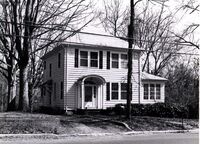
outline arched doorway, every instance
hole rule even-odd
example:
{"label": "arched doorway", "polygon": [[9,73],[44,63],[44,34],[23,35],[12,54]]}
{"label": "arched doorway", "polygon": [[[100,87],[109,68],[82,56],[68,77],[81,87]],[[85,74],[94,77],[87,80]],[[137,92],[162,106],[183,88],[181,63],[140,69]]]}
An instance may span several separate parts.
{"label": "arched doorway", "polygon": [[83,77],[78,80],[78,90],[80,95],[78,97],[78,107],[82,109],[100,109],[102,107],[103,95],[103,86],[105,82],[105,79],[102,77],[98,75],[88,75]]}

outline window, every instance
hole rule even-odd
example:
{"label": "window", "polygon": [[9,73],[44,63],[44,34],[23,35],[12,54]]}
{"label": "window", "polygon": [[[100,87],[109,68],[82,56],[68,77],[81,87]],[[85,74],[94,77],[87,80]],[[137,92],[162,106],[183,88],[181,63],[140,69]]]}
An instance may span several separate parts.
{"label": "window", "polygon": [[88,67],[88,52],[86,51],[80,51],[80,66],[83,66]]}
{"label": "window", "polygon": [[61,86],[60,89],[61,87],[60,93],[61,91],[60,95],[60,99],[63,99],[63,95],[64,91],[63,88],[64,90],[63,83],[64,82],[61,82]]}
{"label": "window", "polygon": [[46,70],[46,61],[44,61],[44,70]]}
{"label": "window", "polygon": [[144,84],[144,99],[148,99],[149,92],[148,89],[148,84]]}
{"label": "window", "polygon": [[118,54],[114,54],[113,52],[112,57],[112,68],[119,68],[119,55]]}
{"label": "window", "polygon": [[128,67],[128,58],[127,54],[121,54],[121,68],[123,68],[127,69]]}
{"label": "window", "polygon": [[98,52],[90,52],[90,67],[98,67]]}
{"label": "window", "polygon": [[118,100],[118,83],[112,83],[112,99],[114,100]]}
{"label": "window", "polygon": [[57,94],[56,89],[56,83],[54,83],[54,100],[56,100],[56,92]]}
{"label": "window", "polygon": [[156,84],[156,99],[160,99],[161,97],[161,93],[160,84]]}
{"label": "window", "polygon": [[60,68],[61,62],[61,54],[59,52],[58,57],[58,68]]}
{"label": "window", "polygon": [[157,99],[161,99],[161,85],[159,84],[155,84],[151,83],[149,84],[145,84],[143,85],[144,89],[144,98],[143,96],[144,100],[148,100],[148,99],[152,100]]}
{"label": "window", "polygon": [[154,99],[155,97],[154,98],[155,92],[155,88],[154,84],[150,84],[150,99]]}
{"label": "window", "polygon": [[50,64],[49,67],[49,77],[53,76],[52,75],[52,64]]}
{"label": "window", "polygon": [[127,97],[127,83],[121,83],[121,99],[126,99]]}

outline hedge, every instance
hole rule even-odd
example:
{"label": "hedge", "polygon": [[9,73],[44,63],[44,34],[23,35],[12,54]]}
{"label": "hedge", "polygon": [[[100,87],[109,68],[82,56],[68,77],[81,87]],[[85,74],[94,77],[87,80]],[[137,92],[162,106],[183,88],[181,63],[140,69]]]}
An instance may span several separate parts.
{"label": "hedge", "polygon": [[[131,104],[131,114],[134,116],[146,116],[159,117],[176,118],[190,118],[187,116],[190,116],[188,107],[185,107],[178,104],[174,104],[160,103],[156,103],[154,104]],[[118,104],[114,106],[116,107],[110,108],[109,108],[103,113],[108,114],[113,114],[113,113],[117,115],[124,115],[126,112],[126,104]]]}

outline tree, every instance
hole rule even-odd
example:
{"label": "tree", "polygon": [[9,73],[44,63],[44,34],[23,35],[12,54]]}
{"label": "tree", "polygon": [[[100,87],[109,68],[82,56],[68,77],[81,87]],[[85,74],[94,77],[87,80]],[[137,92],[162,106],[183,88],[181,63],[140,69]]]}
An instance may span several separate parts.
{"label": "tree", "polygon": [[[19,70],[19,103],[18,110],[23,110],[25,111],[29,109],[28,84],[28,68],[29,62],[36,56],[32,56],[37,53],[36,52],[53,45],[56,43],[63,41],[81,29],[90,22],[92,18],[86,20],[86,17],[90,15],[89,8],[91,5],[91,3],[86,3],[85,0],[56,0],[58,1],[48,0],[3,0],[6,4],[3,13],[7,15],[7,18],[0,21],[1,24],[6,24],[10,26],[10,31],[6,30],[4,36],[8,41],[13,43],[13,47],[16,51],[15,59],[17,63]],[[85,23],[81,25],[80,22],[84,21],[85,19]],[[67,29],[72,30],[72,32],[68,31],[64,31]],[[38,41],[36,45],[35,44],[36,41]]]}
{"label": "tree", "polygon": [[187,108],[189,108],[189,110],[191,117],[196,117],[197,119],[198,114],[199,94],[199,90],[198,92],[199,86],[199,77],[197,71],[199,71],[199,64],[197,59],[195,59],[194,62],[194,64],[190,63],[184,64],[185,63],[180,63],[173,66],[169,67],[167,76],[168,80],[166,84],[166,102],[169,103],[175,103],[180,104]]}
{"label": "tree", "polygon": [[104,7],[101,13],[100,18],[101,23],[106,31],[108,31],[111,35],[116,36],[127,36],[128,29],[127,28],[128,23],[129,19],[129,9],[126,7],[122,7],[124,6],[122,0],[116,0],[108,1],[104,0]]}

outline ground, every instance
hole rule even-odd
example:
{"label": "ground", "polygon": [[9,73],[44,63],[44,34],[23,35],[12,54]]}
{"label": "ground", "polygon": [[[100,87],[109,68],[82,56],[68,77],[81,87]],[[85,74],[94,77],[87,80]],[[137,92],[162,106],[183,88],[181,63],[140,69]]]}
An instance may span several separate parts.
{"label": "ground", "polygon": [[[182,129],[182,119],[157,118],[153,117],[139,117],[134,116],[131,121],[127,121],[122,117],[111,116],[97,115],[74,115],[70,116],[62,115],[58,115],[36,114],[26,113],[12,112],[7,113],[0,113],[0,134],[26,134],[31,133],[38,134],[42,133],[65,134],[74,134],[103,133],[114,133],[125,132],[130,131],[122,123],[127,123],[129,127],[133,130],[137,131],[156,130],[163,130]],[[198,128],[198,120],[184,119],[183,123],[184,125],[184,129],[191,129]]]}

